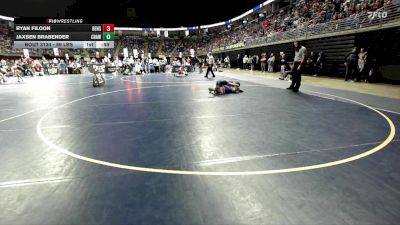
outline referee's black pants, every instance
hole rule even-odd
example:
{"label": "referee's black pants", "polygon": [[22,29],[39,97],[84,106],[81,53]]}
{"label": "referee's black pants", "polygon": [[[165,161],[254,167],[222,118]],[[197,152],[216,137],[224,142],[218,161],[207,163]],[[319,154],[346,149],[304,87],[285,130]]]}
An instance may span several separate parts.
{"label": "referee's black pants", "polygon": [[215,76],[215,75],[212,70],[213,66],[214,65],[210,65],[207,67],[207,71],[205,77],[208,77],[208,73],[211,72],[214,78]]}
{"label": "referee's black pants", "polygon": [[301,83],[301,70],[303,69],[302,67],[299,71],[298,69],[298,65],[299,66],[301,62],[294,62],[294,63],[291,74],[292,76],[292,82],[289,88],[295,90],[293,91],[298,91],[300,87]]}

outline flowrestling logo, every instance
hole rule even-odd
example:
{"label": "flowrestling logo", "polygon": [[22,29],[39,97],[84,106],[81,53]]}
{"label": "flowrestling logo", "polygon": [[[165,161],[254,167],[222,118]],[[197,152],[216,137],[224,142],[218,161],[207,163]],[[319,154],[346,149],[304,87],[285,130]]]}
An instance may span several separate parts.
{"label": "flowrestling logo", "polygon": [[373,12],[368,12],[368,18],[371,20],[376,19],[374,18],[382,19],[386,18],[388,14],[386,11],[380,12],[376,12],[377,11]]}
{"label": "flowrestling logo", "polygon": [[75,19],[59,18],[48,18],[50,19],[46,19],[46,23],[49,24],[81,24],[83,23],[83,19]]}

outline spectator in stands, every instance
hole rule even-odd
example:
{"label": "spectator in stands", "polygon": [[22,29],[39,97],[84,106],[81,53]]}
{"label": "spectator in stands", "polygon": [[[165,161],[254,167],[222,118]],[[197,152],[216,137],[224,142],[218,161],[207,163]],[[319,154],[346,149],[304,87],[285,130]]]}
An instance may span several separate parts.
{"label": "spectator in stands", "polygon": [[344,61],[345,61],[344,63],[346,68],[345,81],[348,81],[349,79],[353,80],[356,78],[357,68],[358,57],[356,53],[357,53],[357,47],[353,47],[352,51],[345,56]]}
{"label": "spectator in stands", "polygon": [[261,72],[265,72],[266,70],[266,61],[267,63],[266,53],[262,53],[261,56],[260,63],[261,61]]}
{"label": "spectator in stands", "polygon": [[274,71],[275,59],[274,53],[271,53],[270,58],[268,60],[268,72],[272,72]]}
{"label": "spectator in stands", "polygon": [[301,74],[303,69],[304,69],[306,58],[307,51],[305,47],[301,45],[298,41],[295,41],[294,44],[295,49],[295,53],[292,71],[291,70],[292,79],[292,83],[289,88],[286,89],[291,90],[292,90],[297,93],[301,84]]}

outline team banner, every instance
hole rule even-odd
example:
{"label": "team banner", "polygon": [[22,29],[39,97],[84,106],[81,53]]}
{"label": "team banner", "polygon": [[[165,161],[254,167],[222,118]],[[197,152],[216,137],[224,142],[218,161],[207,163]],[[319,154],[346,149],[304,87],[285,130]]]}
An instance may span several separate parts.
{"label": "team banner", "polygon": [[117,71],[117,67],[115,66],[109,66],[103,63],[99,63],[101,64],[88,64],[88,68],[89,72],[94,74],[103,73],[112,73]]}
{"label": "team banner", "polygon": [[218,47],[220,48],[216,48],[212,49],[212,52],[217,52],[225,50],[225,47]]}
{"label": "team banner", "polygon": [[243,42],[239,42],[239,43],[227,46],[226,47],[225,49],[229,50],[227,49],[233,49],[238,48],[245,47],[245,43]]}
{"label": "team banner", "polygon": [[105,69],[106,73],[112,73],[117,71],[117,67],[115,66],[106,66]]}
{"label": "team banner", "polygon": [[88,64],[88,69],[90,73],[95,73],[93,74],[101,73],[105,73],[106,71],[106,64]]}
{"label": "team banner", "polygon": [[217,52],[227,50],[234,49],[238,48],[245,47],[245,43],[244,42],[241,42],[231,45],[223,47],[212,49],[212,52]]}

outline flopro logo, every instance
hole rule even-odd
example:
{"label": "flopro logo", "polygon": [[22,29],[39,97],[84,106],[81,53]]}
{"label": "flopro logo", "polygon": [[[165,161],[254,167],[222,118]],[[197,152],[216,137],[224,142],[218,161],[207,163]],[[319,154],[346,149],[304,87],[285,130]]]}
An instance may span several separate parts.
{"label": "flopro logo", "polygon": [[374,11],[376,12],[368,12],[368,17],[371,21],[372,20],[376,18],[382,19],[387,17],[388,13],[386,11],[382,12],[378,12]]}

